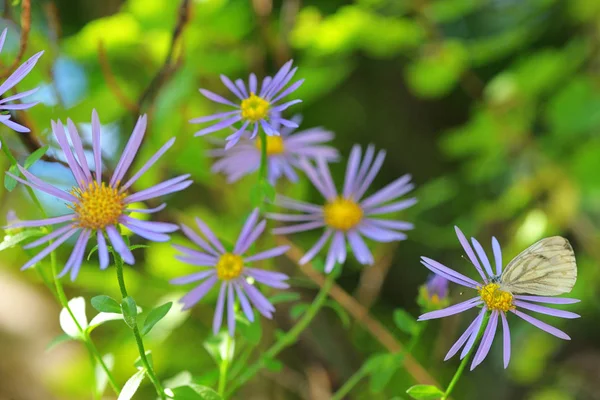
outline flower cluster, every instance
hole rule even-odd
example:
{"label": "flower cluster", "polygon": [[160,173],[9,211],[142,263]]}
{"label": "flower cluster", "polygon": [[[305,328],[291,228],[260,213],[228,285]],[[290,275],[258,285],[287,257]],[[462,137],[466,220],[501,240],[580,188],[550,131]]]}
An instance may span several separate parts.
{"label": "flower cluster", "polygon": [[[91,119],[93,163],[89,163],[80,133],[72,120],[51,122],[52,132],[61,150],[61,157],[75,180],[71,189],[65,190],[41,179],[22,166],[16,166],[21,175],[8,172],[9,176],[23,184],[62,200],[70,212],[37,220],[21,220],[11,217],[10,228],[48,227],[48,233],[28,244],[25,248],[46,247],[24,264],[23,269],[32,267],[69,240],[74,238],[74,246],[59,276],[69,273],[72,281],[78,276],[90,240],[96,245],[100,269],[107,269],[111,252],[128,264],[135,264],[135,258],[122,227],[149,241],[168,242],[171,234],[180,229],[195,247],[173,245],[179,252],[177,259],[201,269],[193,274],[172,279],[174,285],[197,284],[180,300],[185,309],[191,308],[205,297],[213,287],[218,286],[218,296],[213,321],[213,333],[218,334],[226,317],[229,335],[235,334],[237,304],[250,323],[255,320],[254,308],[266,318],[272,318],[275,307],[259,289],[259,285],[277,289],[288,289],[288,275],[256,266],[289,251],[288,245],[254,251],[268,224],[257,207],[253,210],[244,223],[234,245],[228,245],[200,218],[195,219],[195,227],[163,221],[138,219],[136,215],[156,216],[166,208],[166,203],[156,205],[155,200],[184,190],[192,185],[191,174],[175,176],[149,187],[139,187],[140,178],[174,145],[175,137],[168,140],[135,172],[130,171],[146,134],[148,118],[140,115],[114,169],[104,167],[101,136],[102,127],[97,113],[93,109]],[[417,203],[416,197],[405,197],[415,188],[410,174],[405,174],[378,190],[370,190],[385,161],[386,152],[369,145],[364,149],[358,144],[353,146],[348,159],[343,182],[335,184],[329,166],[340,158],[338,151],[328,144],[334,137],[333,133],[321,127],[296,131],[302,121],[299,115],[288,119],[283,114],[301,99],[286,99],[302,85],[303,80],[293,81],[297,69],[290,60],[278,72],[259,81],[255,74],[250,74],[248,81],[221,76],[221,81],[235,98],[231,100],[206,89],[199,90],[207,99],[234,109],[190,120],[195,124],[211,123],[194,134],[199,137],[225,129],[232,130],[223,147],[210,152],[216,160],[211,170],[225,174],[230,183],[259,170],[260,185],[275,185],[282,176],[295,183],[304,174],[324,199],[316,203],[305,202],[278,194],[273,205],[288,211],[264,213],[264,217],[283,225],[274,227],[271,232],[280,235],[319,230],[319,237],[299,261],[302,265],[314,259],[325,247],[324,270],[329,273],[339,264],[345,264],[349,250],[360,264],[369,265],[375,263],[369,242],[404,241],[414,224],[399,219],[398,214]],[[492,244],[496,268],[495,274],[481,245],[473,238],[471,246],[461,231],[455,228],[459,241],[481,277],[480,283],[424,256],[421,263],[435,274],[421,289],[418,302],[427,312],[418,319],[425,320],[449,316],[477,307],[481,308],[478,315],[448,352],[446,360],[461,351],[461,358],[466,357],[476,345],[481,330],[483,335],[471,365],[472,370],[487,357],[500,320],[503,328],[505,368],[510,360],[510,336],[507,318],[509,312],[559,338],[570,339],[565,333],[523,312],[527,310],[564,318],[577,318],[578,314],[542,306],[535,303],[570,304],[579,300],[532,295],[540,292],[539,280],[533,283],[536,292],[524,295],[504,280],[501,249],[495,237]],[[32,70],[41,55],[41,51],[22,64],[0,87],[0,97],[19,82]],[[450,281],[477,291],[476,297],[449,307],[448,285]],[[11,103],[34,93],[35,89],[0,99],[0,110],[26,110],[36,103]],[[0,116],[0,122],[19,133],[29,131],[7,114]],[[6,28],[0,36],[0,51],[6,37]]]}

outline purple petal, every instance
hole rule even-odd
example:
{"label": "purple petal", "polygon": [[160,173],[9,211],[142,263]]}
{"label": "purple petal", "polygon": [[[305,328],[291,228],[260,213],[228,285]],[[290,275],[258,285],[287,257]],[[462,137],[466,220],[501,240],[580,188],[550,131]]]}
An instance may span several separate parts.
{"label": "purple petal", "polygon": [[567,334],[560,330],[533,317],[532,317],[517,310],[510,310],[515,314],[526,321],[539,328],[559,338],[566,340],[570,340],[570,338]]}
{"label": "purple petal", "polygon": [[361,153],[361,149],[359,145],[354,145],[351,151],[348,163],[347,164],[344,183],[343,190],[343,194],[344,198],[349,198],[354,190],[355,186],[358,182],[356,180],[356,176],[360,163]]}
{"label": "purple petal", "polygon": [[306,212],[311,213],[323,213],[322,207],[312,204],[292,199],[281,195],[277,195],[275,203],[283,207],[293,210]]}
{"label": "purple petal", "polygon": [[121,236],[120,234],[114,226],[107,226],[105,229],[108,235],[113,247],[117,253],[121,256],[124,262],[130,265],[134,264],[135,260],[133,255]]}
{"label": "purple petal", "polygon": [[283,91],[278,95],[274,98],[273,98],[271,102],[275,103],[286,96],[290,94],[296,90],[303,84],[305,80],[304,79],[300,79]]}
{"label": "purple petal", "polygon": [[146,200],[156,197],[162,196],[175,191],[180,190],[190,185],[193,181],[185,181],[191,175],[185,174],[168,180],[150,187],[141,191],[126,197],[125,201],[129,204]]}
{"label": "purple petal", "polygon": [[484,283],[488,284],[488,278],[484,273],[468,241],[460,229],[455,225],[455,231],[460,243],[465,251],[471,262],[475,267],[477,271],[483,279]]}
{"label": "purple petal", "polygon": [[133,176],[120,188],[120,192],[124,192],[140,178],[149,168],[153,166],[175,142],[175,138],[172,138],[164,145],[149,159],[137,173]]}
{"label": "purple petal", "polygon": [[286,245],[282,246],[281,246],[262,252],[258,253],[252,256],[245,259],[246,262],[252,262],[262,260],[279,256],[283,254],[288,251],[290,247]]}
{"label": "purple petal", "polygon": [[334,199],[338,194],[334,191],[333,192],[328,190],[326,185],[321,180],[317,171],[307,159],[303,159],[298,163],[309,179],[313,184],[321,193],[326,199],[330,200]]}
{"label": "purple petal", "polygon": [[347,234],[348,240],[352,248],[354,254],[357,260],[362,264],[371,265],[374,261],[373,257],[370,251],[365,243],[358,233],[354,231],[348,231]]}
{"label": "purple petal", "polygon": [[[303,101],[299,99],[295,99],[284,103],[280,105],[276,106],[271,109],[272,112],[281,112],[294,105],[302,102]],[[294,128],[298,127],[298,123],[294,121],[290,121],[293,128]],[[288,121],[281,118],[276,119],[279,121]]]}
{"label": "purple petal", "polygon": [[335,198],[337,195],[337,191],[334,183],[326,160],[322,159],[317,159],[317,170],[322,179],[325,188],[327,189],[328,193],[333,193]]}
{"label": "purple petal", "polygon": [[9,118],[4,118],[0,120],[0,122],[7,126],[9,128],[17,132],[22,133],[30,132],[30,129],[26,127],[11,120],[10,120],[10,116],[8,116]]}
{"label": "purple petal", "polygon": [[400,211],[410,207],[417,203],[417,198],[411,198],[409,199],[398,202],[389,204],[384,206],[371,209],[365,207],[365,214],[370,215],[385,214]]}
{"label": "purple petal", "polygon": [[434,273],[443,277],[451,281],[460,285],[475,289],[480,285],[471,279],[453,270],[434,260],[430,259],[426,257],[421,257],[421,264],[427,268]]}
{"label": "purple petal", "polygon": [[4,28],[0,36],[0,53],[4,45],[6,36],[7,34],[8,28]]}
{"label": "purple petal", "polygon": [[97,233],[98,252],[99,258],[99,262],[101,270],[103,270],[107,268],[109,264],[109,256],[105,239],[104,234],[101,230],[98,230]]}
{"label": "purple petal", "polygon": [[475,307],[483,303],[480,297],[476,297],[470,299],[446,308],[426,313],[422,315],[418,318],[419,321],[440,318],[460,313]]}
{"label": "purple petal", "polygon": [[200,218],[196,217],[195,221],[198,227],[202,233],[217,250],[221,253],[225,253],[225,250],[222,244],[216,236],[204,222]]}
{"label": "purple petal", "polygon": [[482,339],[481,343],[476,353],[470,368],[472,370],[483,361],[489,352],[492,343],[495,336],[496,331],[498,322],[498,311],[493,311],[490,318]]}
{"label": "purple petal", "polygon": [[100,185],[102,181],[102,159],[101,136],[101,127],[98,115],[94,108],[92,111],[92,143],[94,159],[95,166],[96,182]]}
{"label": "purple petal", "polygon": [[270,319],[272,318],[272,313],[275,309],[265,296],[253,286],[249,284],[244,280],[242,280],[241,283],[244,289],[250,300],[257,310],[264,316]]}
{"label": "purple petal", "polygon": [[9,228],[32,227],[35,227],[51,225],[72,221],[74,220],[74,214],[69,214],[67,215],[37,220],[25,221],[17,221],[9,225]]}
{"label": "purple petal", "polygon": [[266,226],[266,220],[262,220],[256,227],[248,236],[244,242],[240,244],[240,246],[237,250],[233,250],[235,254],[241,254],[245,253],[248,249],[258,238],[263,232]]}
{"label": "purple petal", "polygon": [[580,302],[580,300],[576,299],[569,298],[551,297],[534,296],[526,295],[514,295],[514,299],[523,300],[533,302],[539,302],[553,304],[572,304]]}
{"label": "purple petal", "polygon": [[21,81],[33,68],[37,62],[44,52],[45,51],[40,51],[34,55],[30,58],[13,72],[0,87],[0,96],[9,90]]}
{"label": "purple petal", "polygon": [[138,119],[130,137],[125,147],[111,179],[110,182],[110,187],[116,187],[117,184],[120,183],[131,165],[138,151],[146,131],[147,123],[147,115],[145,114],[138,118]]}
{"label": "purple petal", "polygon": [[62,227],[32,242],[22,247],[25,249],[30,249],[38,246],[54,239],[72,229],[77,229],[73,225],[69,224]]}
{"label": "purple petal", "polygon": [[481,322],[478,315],[471,323],[458,340],[456,341],[447,354],[443,360],[446,361],[455,355],[462,347],[467,340],[471,335],[475,329],[479,330]]}
{"label": "purple petal", "polygon": [[85,176],[78,163],[75,159],[66,136],[62,122],[59,119],[58,124],[51,120],[52,129],[62,150],[64,154],[68,164],[74,176],[77,183],[81,186],[87,183]]}
{"label": "purple petal", "polygon": [[222,281],[221,285],[218,298],[216,307],[213,320],[213,334],[216,335],[219,333],[222,323],[224,308],[225,298],[225,294],[227,287],[227,283]]}
{"label": "purple petal", "polygon": [[132,213],[151,214],[161,211],[166,208],[166,203],[162,203],[162,204],[156,207],[148,209],[135,209],[127,208],[127,210],[125,211]]}
{"label": "purple petal", "polygon": [[180,299],[180,303],[184,304],[183,310],[187,310],[200,301],[208,292],[214,285],[217,281],[217,277],[216,275],[209,278],[205,281],[199,285]]}
{"label": "purple petal", "polygon": [[[240,106],[228,100],[223,97],[205,89],[199,89],[200,93],[210,100],[214,101],[215,102],[235,107],[239,107]],[[235,91],[234,94],[238,95]]]}
{"label": "purple petal", "polygon": [[365,220],[379,227],[383,228],[387,228],[397,230],[410,230],[414,229],[414,225],[411,223],[402,221],[394,220],[388,220],[372,218],[366,218]]}
{"label": "purple petal", "polygon": [[207,252],[216,256],[220,256],[205,240],[199,236],[196,232],[186,225],[182,224],[181,227],[182,230],[187,237],[200,247]]}
{"label": "purple petal", "polygon": [[[336,246],[336,254],[337,252],[336,262],[341,265],[346,261],[347,254],[344,233],[340,231],[336,231],[333,238],[332,242],[332,246]],[[331,271],[326,271],[329,272]]]}
{"label": "purple petal", "polygon": [[504,368],[507,368],[510,360],[511,352],[511,340],[509,327],[506,316],[504,312],[500,313],[502,321],[503,331],[503,354]]}
{"label": "purple petal", "polygon": [[35,256],[24,265],[20,270],[24,270],[29,268],[41,260],[57,248],[63,243],[71,237],[76,232],[80,230],[78,228],[74,228],[68,231],[61,237],[60,237]]}
{"label": "purple petal", "polygon": [[244,97],[244,98],[248,98],[249,96],[249,94],[246,89],[244,81],[241,79],[236,79],[235,84],[236,86],[240,91]]}
{"label": "purple petal", "polygon": [[212,255],[183,246],[175,244],[171,245],[179,251],[189,256],[204,260],[207,264],[205,265],[216,265],[218,258],[218,254]]}
{"label": "purple petal", "polygon": [[257,78],[255,74],[253,73],[251,73],[249,77],[249,89],[251,93],[255,94],[257,90]]}
{"label": "purple petal", "polygon": [[88,182],[92,182],[92,178],[87,162],[87,160],[79,134],[75,125],[69,117],[67,120],[67,129],[69,133],[73,147],[75,151],[76,159]]}
{"label": "purple petal", "polygon": [[259,208],[255,208],[246,220],[244,225],[239,235],[234,249],[234,253],[241,255],[240,250],[245,243],[248,237],[254,228],[258,220],[259,214]]}
{"label": "purple petal", "polygon": [[84,230],[78,239],[75,246],[71,256],[64,269],[65,271],[70,269],[70,277],[71,281],[75,280],[78,274],[82,264],[83,258],[85,254],[86,246],[90,238],[91,234],[91,230]]}
{"label": "purple petal", "polygon": [[123,221],[119,221],[129,229],[136,234],[147,240],[158,242],[167,242],[170,240],[170,236],[166,234],[148,230]]}
{"label": "purple petal", "polygon": [[213,114],[206,116],[196,118],[189,120],[190,123],[194,123],[195,124],[207,122],[215,120],[224,119],[233,115],[239,113],[239,110],[235,110],[233,111],[223,112],[221,113]]}
{"label": "purple petal", "polygon": [[216,274],[215,268],[208,270],[185,276],[173,279],[169,281],[171,284],[178,285],[183,285],[202,280],[208,277]]}
{"label": "purple petal", "polygon": [[5,97],[0,100],[0,104],[5,104],[15,100],[18,100],[31,95],[38,91],[40,87],[36,87],[36,88],[15,94],[8,97]]}
{"label": "purple petal", "polygon": [[460,358],[461,360],[465,358],[470,352],[474,345],[482,325],[484,317],[487,311],[487,307],[484,306],[476,319],[477,323],[476,322],[477,329],[473,330],[466,344],[461,353]]}
{"label": "purple petal", "polygon": [[503,267],[502,262],[502,255],[501,248],[498,241],[495,237],[492,237],[492,247],[494,255],[496,266],[496,275],[499,276],[501,275]]}
{"label": "purple petal", "polygon": [[410,183],[411,175],[406,174],[386,186],[361,202],[361,206],[365,208],[373,207],[394,199],[401,197],[411,191],[414,187],[414,185]]}
{"label": "purple petal", "polygon": [[299,260],[299,264],[302,265],[306,264],[309,261],[321,250],[327,241],[330,237],[333,231],[327,228],[320,238],[310,250]]}
{"label": "purple petal", "polygon": [[243,311],[246,317],[250,322],[254,322],[254,313],[252,308],[244,292],[237,283],[233,283],[238,296]]}
{"label": "purple petal", "polygon": [[529,303],[519,300],[514,300],[513,303],[518,307],[522,308],[536,312],[548,315],[562,318],[571,319],[579,318],[580,315],[568,311],[555,309],[547,307]]}
{"label": "purple petal", "polygon": [[32,174],[24,168],[17,164],[17,166],[21,172],[29,182],[24,181],[21,179],[10,173],[6,174],[12,177],[16,180],[33,188],[41,190],[51,195],[72,203],[77,202],[77,198],[72,195],[49,184],[43,181]]}
{"label": "purple petal", "polygon": [[408,237],[406,234],[393,231],[377,227],[373,224],[371,224],[367,221],[362,221],[358,228],[359,232],[364,236],[372,240],[384,243],[404,240]]}
{"label": "purple petal", "polygon": [[235,306],[234,289],[232,284],[228,282],[227,287],[228,292],[227,307],[228,330],[231,337],[234,337],[235,331]]}
{"label": "purple petal", "polygon": [[306,231],[322,227],[326,224],[322,220],[321,221],[317,221],[306,223],[294,225],[283,227],[274,228],[271,233],[278,234],[287,234],[299,232]]}
{"label": "purple petal", "polygon": [[355,200],[360,200],[371,184],[382,166],[385,159],[386,153],[384,150],[380,150],[375,159],[369,171],[364,178],[365,179],[357,182],[361,182],[359,188],[353,194]]}
{"label": "purple petal", "polygon": [[485,269],[485,270],[489,277],[490,277],[494,276],[489,259],[480,243],[474,238],[471,238],[472,243],[475,250]]}
{"label": "purple petal", "polygon": [[122,216],[122,223],[130,224],[131,225],[145,229],[152,232],[167,233],[171,233],[176,231],[180,228],[178,225],[170,223],[155,221],[149,221],[139,220],[132,218],[128,216]]}
{"label": "purple petal", "polygon": [[0,109],[3,110],[25,110],[30,108],[40,103],[38,102],[34,102],[30,103],[25,103],[5,104],[1,104],[0,102]]}
{"label": "purple petal", "polygon": [[292,214],[270,213],[266,213],[265,216],[270,219],[278,221],[289,222],[309,222],[324,218],[322,215],[306,214]]}

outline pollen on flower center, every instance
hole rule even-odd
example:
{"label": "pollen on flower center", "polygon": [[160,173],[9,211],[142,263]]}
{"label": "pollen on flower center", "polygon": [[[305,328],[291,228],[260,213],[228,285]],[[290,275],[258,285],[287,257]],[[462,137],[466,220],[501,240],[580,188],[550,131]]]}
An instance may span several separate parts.
{"label": "pollen on flower center", "polygon": [[323,209],[325,223],[332,228],[344,231],[348,231],[357,225],[361,220],[363,216],[363,211],[359,205],[355,201],[341,197],[339,197],[325,205]]}
{"label": "pollen on flower center", "polygon": [[[283,139],[279,136],[266,136],[267,154],[268,156],[280,154],[285,151],[285,147]],[[259,137],[255,142],[257,147],[260,151],[262,148],[262,141]]]}
{"label": "pollen on flower center", "polygon": [[226,253],[221,255],[216,265],[217,276],[221,280],[229,280],[237,278],[242,273],[243,269],[243,258],[237,254]]}
{"label": "pollen on flower center", "polygon": [[479,295],[489,310],[495,310],[502,311],[506,312],[510,310],[515,309],[513,302],[513,295],[509,292],[504,291],[500,289],[500,285],[496,283],[490,283],[482,287],[478,288]]}
{"label": "pollen on flower center", "polygon": [[126,197],[126,193],[120,194],[117,188],[108,187],[104,182],[100,185],[94,180],[85,189],[75,188],[70,192],[80,201],[69,206],[77,214],[79,227],[96,230],[103,229],[111,225],[116,225],[125,208],[124,198]]}
{"label": "pollen on flower center", "polygon": [[249,97],[243,100],[241,104],[241,114],[244,119],[252,122],[256,122],[266,118],[268,114],[270,103],[266,100],[258,96],[253,93],[251,93]]}

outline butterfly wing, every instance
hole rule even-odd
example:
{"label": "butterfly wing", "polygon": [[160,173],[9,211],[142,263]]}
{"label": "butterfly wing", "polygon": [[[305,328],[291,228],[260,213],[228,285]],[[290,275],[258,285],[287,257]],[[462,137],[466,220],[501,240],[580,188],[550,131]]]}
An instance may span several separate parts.
{"label": "butterfly wing", "polygon": [[534,295],[551,296],[570,292],[576,281],[577,271],[574,252],[568,240],[562,237],[556,236],[540,240],[522,252],[507,265],[501,276],[502,288],[515,294],[525,293]]}

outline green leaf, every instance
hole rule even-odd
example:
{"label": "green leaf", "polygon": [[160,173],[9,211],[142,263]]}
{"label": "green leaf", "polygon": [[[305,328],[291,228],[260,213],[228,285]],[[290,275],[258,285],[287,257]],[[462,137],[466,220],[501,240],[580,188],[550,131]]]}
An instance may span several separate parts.
{"label": "green leaf", "polygon": [[4,236],[3,240],[0,244],[0,251],[6,250],[6,249],[14,247],[21,242],[29,238],[36,237],[40,237],[45,234],[42,230],[36,229],[31,229],[20,232],[13,235],[8,234]]}
{"label": "green leaf", "polygon": [[145,376],[146,373],[143,369],[138,371],[125,383],[117,400],[130,400],[134,395],[139,387]]}
{"label": "green leaf", "polygon": [[261,207],[266,199],[269,202],[273,202],[275,198],[276,194],[276,188],[267,181],[261,180],[255,185],[251,188],[250,195],[250,202],[253,207]]}
{"label": "green leaf", "polygon": [[205,386],[194,384],[190,384],[190,385],[178,387],[170,390],[172,394],[171,398],[175,400],[222,400],[221,396],[211,388]]}
{"label": "green leaf", "polygon": [[332,300],[325,302],[325,306],[330,308],[337,314],[341,321],[344,327],[347,328],[350,326],[351,320],[348,314],[344,308],[338,303]]}
{"label": "green leaf", "polygon": [[371,378],[370,381],[370,388],[371,392],[376,393],[381,392],[389,382],[394,374],[400,366],[403,358],[403,354],[393,354],[388,353],[384,354],[377,354],[369,358],[365,364],[365,368],[368,372]]}
{"label": "green leaf", "polygon": [[73,338],[64,332],[63,334],[59,335],[53,339],[52,340],[46,347],[46,351],[48,352],[52,350],[53,348],[66,341],[72,340]]}
{"label": "green leaf", "polygon": [[308,309],[309,305],[308,303],[298,303],[293,305],[290,309],[290,315],[292,319],[297,319]]}
{"label": "green leaf", "polygon": [[[72,317],[66,307],[62,309],[59,316],[59,322],[63,331],[73,339],[83,340],[83,333],[78,329],[80,328],[84,330],[88,328],[88,323],[86,313],[86,304],[83,297],[77,297],[69,300],[68,305],[73,315]],[[77,323],[72,319],[75,318]]]}
{"label": "green leaf", "polygon": [[36,150],[27,157],[24,163],[24,168],[27,169],[40,159],[45,155],[49,147],[50,146],[46,145]]}
{"label": "green leaf", "polygon": [[122,300],[121,307],[122,313],[124,317],[125,322],[132,330],[136,325],[137,321],[136,316],[137,318],[137,306],[134,299],[129,296]]}
{"label": "green leaf", "polygon": [[238,314],[236,314],[237,327],[240,333],[250,344],[255,345],[259,344],[262,336],[262,328],[260,323],[260,319],[255,318],[255,322],[250,322],[246,317]]}
{"label": "green leaf", "polygon": [[419,327],[414,317],[403,309],[397,309],[394,311],[393,318],[395,323],[398,328],[404,332],[410,335],[414,335],[418,331]]}
{"label": "green leaf", "polygon": [[432,385],[416,385],[409,388],[406,393],[410,395],[414,399],[433,400],[443,398],[444,394],[441,390],[436,387]]}
{"label": "green leaf", "polygon": [[[96,389],[96,393],[100,398],[105,390],[108,383],[108,377],[105,371],[98,362],[95,367]],[[102,359],[110,372],[113,370],[115,362],[115,357],[110,353],[103,356]]]}
{"label": "green leaf", "polygon": [[121,308],[118,302],[112,298],[108,296],[104,295],[100,295],[92,298],[91,300],[91,304],[96,310],[100,312],[121,314]]}
{"label": "green leaf", "polygon": [[151,310],[148,315],[141,330],[141,334],[144,335],[148,334],[157,323],[167,315],[172,306],[172,302],[168,302]]}
{"label": "green leaf", "polygon": [[[16,187],[17,183],[17,181],[13,178],[7,174],[6,173],[4,181],[4,185],[7,191],[11,192]],[[19,172],[18,167],[14,164],[10,166],[9,171],[12,174],[18,176]]]}

